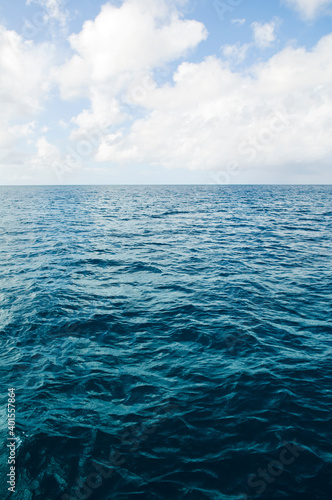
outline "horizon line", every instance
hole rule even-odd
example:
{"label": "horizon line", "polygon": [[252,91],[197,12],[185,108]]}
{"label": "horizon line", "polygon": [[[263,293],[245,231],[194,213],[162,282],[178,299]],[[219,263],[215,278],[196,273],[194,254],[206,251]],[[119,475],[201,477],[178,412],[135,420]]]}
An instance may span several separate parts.
{"label": "horizon line", "polygon": [[302,184],[290,183],[260,183],[232,184],[225,184],[211,183],[207,184],[201,183],[195,183],[185,184],[187,183],[175,184],[131,184],[90,184],[85,184],[0,184],[0,188],[3,187],[84,187],[82,186],[89,187],[133,187],[154,187],[185,186],[189,187],[190,186],[195,187],[193,186],[220,187],[232,187],[255,186],[321,186],[332,186],[332,183],[320,184],[309,184],[300,183]]}

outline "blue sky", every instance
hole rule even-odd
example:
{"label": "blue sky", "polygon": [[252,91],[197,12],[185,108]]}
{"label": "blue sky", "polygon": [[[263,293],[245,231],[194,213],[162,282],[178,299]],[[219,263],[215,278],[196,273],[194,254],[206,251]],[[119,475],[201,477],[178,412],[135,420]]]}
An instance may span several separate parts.
{"label": "blue sky", "polygon": [[331,183],[332,123],[332,0],[167,0],[131,0],[104,2],[88,0],[19,0],[0,5],[0,102],[2,110],[0,121],[0,184],[153,184],[202,183],[206,184],[283,183]]}

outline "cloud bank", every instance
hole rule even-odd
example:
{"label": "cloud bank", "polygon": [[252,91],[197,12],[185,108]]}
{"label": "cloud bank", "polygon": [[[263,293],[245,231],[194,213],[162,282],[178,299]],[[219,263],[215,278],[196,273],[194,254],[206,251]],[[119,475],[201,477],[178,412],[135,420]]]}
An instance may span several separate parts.
{"label": "cloud bank", "polygon": [[[271,56],[244,64],[249,52],[264,53],[276,43],[279,20],[252,23],[252,42],[224,46],[220,54],[208,56],[195,63],[187,60],[200,43],[207,39],[207,30],[201,22],[183,17],[181,7],[187,2],[156,0],[126,0],[119,6],[105,4],[95,19],[86,21],[79,32],[69,37],[70,56],[64,61],[53,44],[26,42],[16,32],[0,27],[0,103],[2,107],[0,122],[0,142],[2,149],[0,164],[2,171],[15,162],[18,174],[44,180],[64,165],[63,172],[70,172],[81,163],[89,168],[120,168],[128,166],[208,172],[226,172],[240,182],[242,178],[256,180],[273,177],[278,172],[293,181],[305,181],[313,176],[331,179],[330,169],[332,124],[332,34],[325,36],[311,49],[289,45]],[[47,128],[39,125],[39,117],[51,102],[56,102],[56,97],[69,105],[81,102],[85,104],[69,118],[58,120],[58,128],[65,138],[61,143],[55,141]],[[322,2],[310,2],[318,7]]]}
{"label": "cloud bank", "polygon": [[332,5],[332,0],[284,0],[287,5],[299,12],[302,17],[309,20],[314,18],[324,10],[328,6]]}

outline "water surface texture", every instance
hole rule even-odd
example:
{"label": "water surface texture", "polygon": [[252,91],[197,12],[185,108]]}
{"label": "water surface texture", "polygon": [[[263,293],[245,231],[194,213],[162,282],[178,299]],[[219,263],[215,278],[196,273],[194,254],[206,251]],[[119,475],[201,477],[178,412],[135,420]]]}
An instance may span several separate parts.
{"label": "water surface texture", "polygon": [[332,188],[328,186],[234,186],[84,187],[0,187],[1,238],[0,329],[1,351],[1,438],[3,445],[0,458],[2,498],[10,498],[5,484],[8,468],[6,407],[8,386],[16,389],[18,450],[16,500],[187,500],[234,500],[251,499],[332,500],[331,402]]}

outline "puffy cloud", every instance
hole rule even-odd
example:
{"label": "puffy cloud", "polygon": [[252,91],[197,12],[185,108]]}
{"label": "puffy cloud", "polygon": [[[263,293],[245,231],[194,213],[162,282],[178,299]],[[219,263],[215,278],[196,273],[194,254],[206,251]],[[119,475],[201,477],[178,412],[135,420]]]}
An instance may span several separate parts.
{"label": "puffy cloud", "polygon": [[284,2],[292,8],[298,11],[304,18],[308,19],[312,19],[315,17],[327,7],[332,4],[332,0],[284,0]]}
{"label": "puffy cloud", "polygon": [[222,46],[221,50],[223,55],[230,63],[239,64],[243,62],[247,57],[249,50],[256,48],[262,49],[270,47],[276,39],[276,30],[280,23],[280,19],[276,18],[268,23],[253,22],[251,26],[253,37],[253,41],[249,43],[243,44],[238,43],[230,45],[229,44]]}
{"label": "puffy cloud", "polygon": [[79,34],[71,35],[69,39],[71,46],[75,53],[71,60],[58,71],[57,76],[64,98],[87,92],[90,85],[113,84],[115,93],[131,75],[157,67],[181,57],[206,37],[206,31],[202,23],[192,20],[182,20],[175,7],[171,8],[164,0],[125,0],[120,8],[106,3],[94,21],[87,21]]}
{"label": "puffy cloud", "polygon": [[60,160],[61,156],[59,149],[55,146],[48,142],[46,138],[45,137],[41,137],[37,142],[37,148],[38,150],[37,155],[37,159],[41,161],[39,162],[42,164],[52,164],[55,162]]}
{"label": "puffy cloud", "polygon": [[103,130],[111,124],[114,126],[124,121],[127,115],[126,115],[121,106],[119,100],[114,97],[108,92],[104,90],[96,88],[91,88],[91,109],[89,110],[85,109],[77,116],[72,119],[72,123],[76,124],[79,127],[73,131],[71,135],[72,139],[79,139],[82,135],[84,136],[98,129]]}
{"label": "puffy cloud", "polygon": [[[36,123],[34,119],[41,110],[50,89],[48,73],[52,58],[52,50],[49,45],[43,44],[37,46],[30,42],[25,41],[14,31],[9,31],[0,25],[0,104],[1,108],[0,125],[0,143],[2,148],[0,158],[0,164],[5,165],[16,163],[20,164],[24,161],[25,155],[24,151],[27,147],[36,129]],[[21,154],[16,154],[19,149]]]}
{"label": "puffy cloud", "polygon": [[64,65],[55,72],[55,78],[59,83],[63,99],[68,99],[80,96],[89,97],[91,104],[90,109],[85,109],[72,121],[79,127],[72,135],[72,139],[89,133],[95,128],[118,124],[127,117],[120,104],[119,99],[130,92],[155,69],[184,56],[207,36],[204,25],[196,21],[183,19],[177,9],[177,4],[187,3],[182,0],[173,1],[157,0],[125,0],[120,7],[109,4],[104,5],[95,20],[85,22],[80,33],[70,36],[69,40],[74,53],[73,57]]}
{"label": "puffy cloud", "polygon": [[48,141],[44,135],[37,140],[35,144],[37,152],[34,156],[29,158],[25,163],[29,166],[29,170],[38,175],[39,180],[49,183],[57,179],[59,182],[63,182],[64,174],[68,175],[79,168],[80,166],[73,158],[69,158],[70,154],[63,155],[62,151],[56,146]]}
{"label": "puffy cloud", "polygon": [[238,42],[233,45],[224,45],[222,48],[222,52],[225,58],[228,59],[236,64],[238,64],[244,61],[247,56],[249,50],[251,46],[251,44],[247,43],[243,45],[242,45]]}
{"label": "puffy cloud", "polygon": [[21,125],[13,125],[8,131],[17,137],[27,137],[32,135],[33,134],[36,127],[36,122],[34,121],[30,121],[32,122],[25,123]]}
{"label": "puffy cloud", "polygon": [[229,44],[225,45],[221,48],[223,56],[233,64],[240,64],[246,59],[249,51],[255,48],[263,49],[272,46],[276,39],[276,30],[282,21],[277,18],[268,23],[253,22],[251,25],[253,36],[253,41],[246,44],[242,44],[238,43],[230,45]]}
{"label": "puffy cloud", "polygon": [[[183,58],[207,36],[203,23],[184,19],[177,8],[187,0],[126,0],[118,7],[107,3],[95,19],[85,22],[80,32],[69,37],[73,55],[66,62],[52,71],[52,79],[58,84],[63,99],[86,98],[90,101],[78,113],[75,102],[72,120],[67,110],[64,116],[56,116],[54,122],[59,124],[59,143],[64,144],[64,151],[52,144],[51,132],[45,137],[38,125],[37,117],[51,91],[49,71],[52,60],[51,45],[27,43],[16,33],[0,27],[0,142],[1,146],[0,169],[5,164],[23,164],[14,173],[29,182],[54,182],[55,178],[92,165],[93,158],[111,168],[120,165],[175,168],[181,169],[229,172],[238,166],[244,172],[259,171],[257,178],[245,177],[246,181],[261,180],[267,172],[279,171],[287,179],[287,168],[301,173],[327,170],[332,151],[331,137],[332,129],[332,35],[326,36],[312,49],[287,47],[267,60],[249,67],[234,68],[231,64],[243,62],[249,49],[269,47],[276,39],[277,20],[263,24],[253,23],[253,41],[245,45],[235,44],[222,47],[222,57],[212,56],[198,63],[183,62]],[[35,144],[35,157],[27,157],[26,146]],[[170,70],[176,60],[178,65],[171,80]],[[7,169],[8,183],[15,179],[9,175],[14,169]],[[166,70],[167,80],[160,73]],[[19,149],[17,141],[25,142]],[[58,17],[54,9],[54,20]]]}
{"label": "puffy cloud", "polygon": [[304,171],[316,162],[327,166],[332,153],[332,144],[330,140],[332,132],[332,61],[330,56],[332,49],[332,34],[322,39],[312,51],[288,47],[266,61],[243,72],[233,72],[227,64],[213,56],[200,63],[182,63],[175,74],[173,85],[165,85],[160,88],[151,88],[142,104],[146,109],[146,116],[135,121],[129,131],[122,130],[117,134],[104,137],[97,154],[98,161],[156,164],[171,168],[186,168],[194,170],[220,169],[235,164],[245,169],[258,168],[262,171],[298,164]]}
{"label": "puffy cloud", "polygon": [[41,101],[48,88],[49,83],[47,75],[47,71],[52,54],[49,46],[43,45],[36,47],[30,42],[24,42],[22,38],[14,31],[9,31],[0,25],[0,92],[1,112],[2,118],[23,118],[29,116],[40,109]]}
{"label": "puffy cloud", "polygon": [[251,27],[253,31],[254,41],[255,45],[261,48],[266,48],[271,46],[276,39],[276,29],[280,23],[279,20],[274,20],[269,23],[252,22]]}
{"label": "puffy cloud", "polygon": [[247,44],[241,45],[238,41],[236,44],[230,45],[226,45],[222,47],[222,52],[225,58],[236,64],[238,64],[242,62],[246,59],[249,48],[250,50],[251,44]]}

